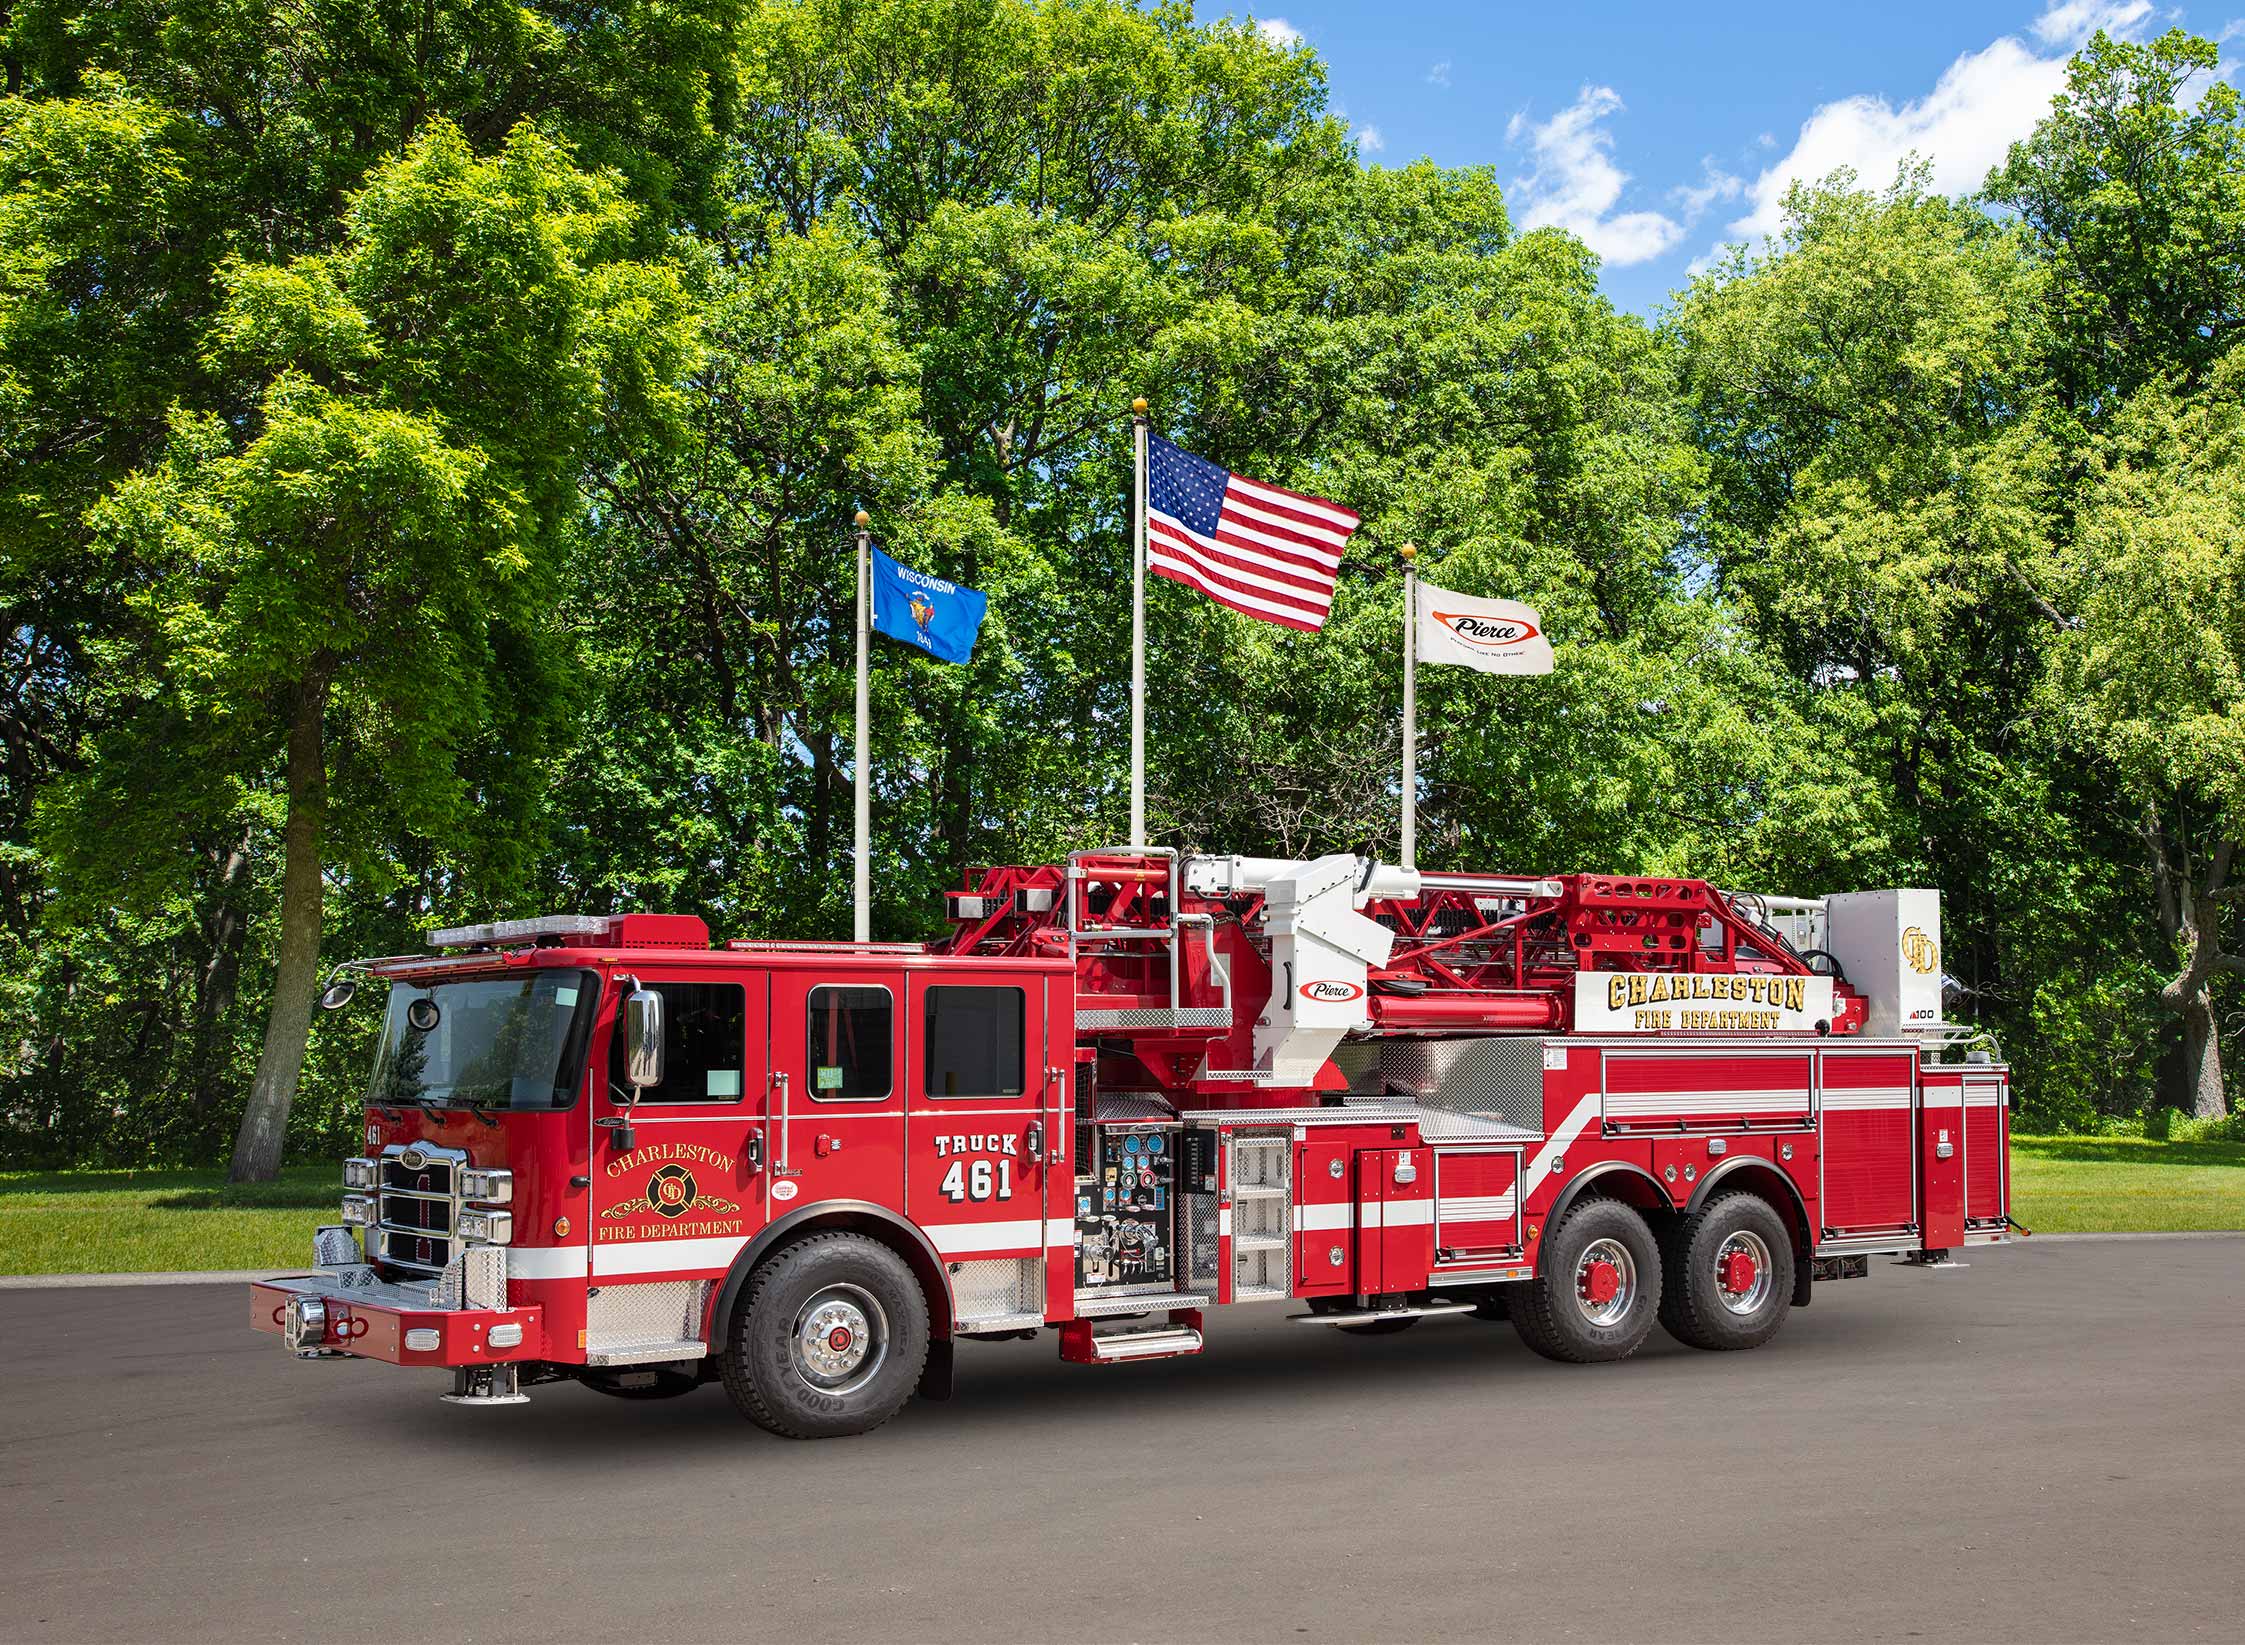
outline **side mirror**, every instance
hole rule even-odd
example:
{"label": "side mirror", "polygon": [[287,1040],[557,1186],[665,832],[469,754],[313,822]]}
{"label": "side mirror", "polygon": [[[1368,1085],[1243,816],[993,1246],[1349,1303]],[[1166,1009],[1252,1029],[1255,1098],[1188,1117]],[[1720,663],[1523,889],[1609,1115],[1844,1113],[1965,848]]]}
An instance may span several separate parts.
{"label": "side mirror", "polygon": [[318,997],[317,1002],[319,1009],[330,1012],[341,1009],[351,1001],[359,986],[356,977],[342,976],[333,979]]}
{"label": "side mirror", "polygon": [[663,998],[657,991],[636,986],[623,1002],[623,1027],[625,1035],[624,1073],[626,1082],[636,1093],[660,1084],[664,1073],[663,1063],[665,1027]]}

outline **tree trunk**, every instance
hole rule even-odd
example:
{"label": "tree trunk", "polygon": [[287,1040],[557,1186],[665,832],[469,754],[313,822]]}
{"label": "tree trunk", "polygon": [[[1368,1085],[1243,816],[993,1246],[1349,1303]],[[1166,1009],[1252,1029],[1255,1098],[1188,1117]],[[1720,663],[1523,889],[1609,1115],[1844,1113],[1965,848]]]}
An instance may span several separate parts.
{"label": "tree trunk", "polygon": [[2219,1119],[2225,1112],[2225,1093],[2217,1020],[2209,988],[2201,985],[2183,1007],[2184,1047],[2183,1072],[2191,1117],[2199,1119]]}
{"label": "tree trunk", "polygon": [[287,1121],[304,1062],[315,995],[323,916],[322,828],[326,795],[323,729],[326,683],[323,675],[306,680],[293,707],[288,732],[288,807],[285,827],[281,943],[263,1048],[237,1138],[229,1174],[231,1182],[270,1181],[277,1177],[285,1144]]}

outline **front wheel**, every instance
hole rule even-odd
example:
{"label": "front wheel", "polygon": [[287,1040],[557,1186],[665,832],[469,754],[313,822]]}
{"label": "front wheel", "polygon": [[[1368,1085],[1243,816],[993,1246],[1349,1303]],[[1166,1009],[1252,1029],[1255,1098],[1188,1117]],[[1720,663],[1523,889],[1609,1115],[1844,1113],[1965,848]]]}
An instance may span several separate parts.
{"label": "front wheel", "polygon": [[771,1259],[756,1273],[719,1367],[728,1393],[741,1413],[774,1433],[795,1439],[866,1433],[890,1419],[912,1395],[928,1356],[929,1312],[917,1278],[899,1255],[877,1241],[854,1233],[813,1234]]}
{"label": "front wheel", "polygon": [[1642,1215],[1619,1201],[1595,1198],[1578,1203],[1543,1241],[1536,1278],[1521,1286],[1509,1312],[1526,1345],[1543,1356],[1573,1364],[1620,1360],[1637,1351],[1654,1326],[1663,1282],[1659,1245]]}
{"label": "front wheel", "polygon": [[1784,1221],[1769,1203],[1754,1193],[1733,1191],[1714,1200],[1676,1227],[1670,1246],[1671,1259],[1660,1312],[1662,1324],[1677,1340],[1691,1347],[1714,1351],[1754,1348],[1769,1340],[1781,1326],[1791,1303],[1795,1271],[1794,1245]]}

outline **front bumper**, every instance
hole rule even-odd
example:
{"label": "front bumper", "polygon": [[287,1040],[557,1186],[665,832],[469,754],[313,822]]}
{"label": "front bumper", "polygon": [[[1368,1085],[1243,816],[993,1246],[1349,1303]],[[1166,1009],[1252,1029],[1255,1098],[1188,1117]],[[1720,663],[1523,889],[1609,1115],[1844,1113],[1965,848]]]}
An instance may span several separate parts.
{"label": "front bumper", "polygon": [[[514,1363],[545,1358],[542,1308],[535,1307],[449,1309],[431,1305],[427,1287],[365,1280],[366,1269],[334,1269],[252,1283],[251,1324],[255,1329],[280,1336],[299,1353],[356,1356],[400,1365],[447,1368]],[[292,1311],[306,1298],[318,1301],[319,1334],[290,1330]]]}

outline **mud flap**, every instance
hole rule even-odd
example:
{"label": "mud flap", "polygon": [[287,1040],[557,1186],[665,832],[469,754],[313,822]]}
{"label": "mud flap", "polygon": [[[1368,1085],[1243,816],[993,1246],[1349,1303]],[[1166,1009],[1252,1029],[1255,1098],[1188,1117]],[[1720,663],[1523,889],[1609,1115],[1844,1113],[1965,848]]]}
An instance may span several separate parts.
{"label": "mud flap", "polygon": [[1810,1249],[1804,1244],[1798,1244],[1796,1248],[1795,1267],[1791,1306],[1797,1308],[1807,1307],[1811,1301],[1813,1280],[1813,1262]]}
{"label": "mud flap", "polygon": [[945,1401],[952,1397],[954,1389],[954,1342],[949,1339],[936,1339],[929,1342],[926,1360],[916,1390],[918,1398],[933,1401]]}

